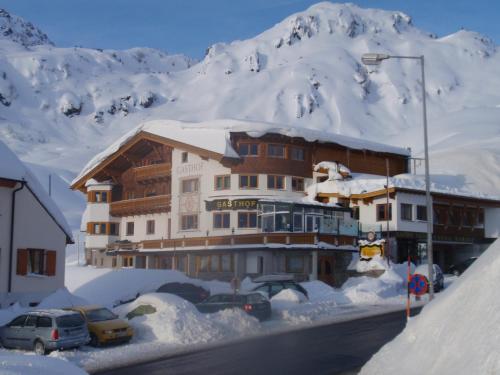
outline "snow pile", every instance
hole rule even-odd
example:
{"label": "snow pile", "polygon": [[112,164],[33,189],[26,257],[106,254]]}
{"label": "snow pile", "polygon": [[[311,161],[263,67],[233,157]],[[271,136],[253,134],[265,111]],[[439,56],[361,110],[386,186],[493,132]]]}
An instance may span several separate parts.
{"label": "snow pile", "polygon": [[387,261],[381,256],[380,255],[376,255],[369,260],[370,261],[359,260],[356,265],[356,268],[355,268],[357,272],[362,273],[371,271],[376,270],[386,270],[388,267]]}
{"label": "snow pile", "polygon": [[273,310],[278,310],[276,311],[285,310],[295,307],[298,304],[308,301],[307,300],[306,296],[302,293],[298,291],[291,289],[284,289],[271,298],[270,302]]}
{"label": "snow pile", "polygon": [[4,309],[0,309],[0,326],[7,324],[9,322],[17,316],[21,314],[26,311],[26,308],[21,307],[20,303],[15,303],[15,304]]}
{"label": "snow pile", "polygon": [[3,375],[39,375],[43,374],[60,375],[85,375],[87,373],[73,364],[67,361],[59,359],[35,355],[26,355],[14,354],[8,351],[0,349],[0,373]]}
{"label": "snow pile", "polygon": [[500,302],[496,288],[500,283],[500,240],[496,240],[469,269],[437,298],[427,305],[417,317],[411,319],[404,331],[391,342],[386,345],[363,367],[361,374],[440,374],[444,375],[459,374],[500,374],[500,353],[497,349],[500,345]]}
{"label": "snow pile", "polygon": [[42,300],[40,304],[35,308],[44,309],[61,308],[65,308],[77,306],[87,305],[90,303],[84,299],[74,295],[70,293],[66,287],[59,289]]}
{"label": "snow pile", "polygon": [[406,278],[400,274],[402,267],[396,270],[392,268],[386,270],[381,276],[377,278],[365,276],[357,277],[348,279],[342,287],[342,291],[345,297],[349,299],[351,303],[359,305],[370,304],[383,304],[394,303],[392,304],[402,303],[406,293]]}

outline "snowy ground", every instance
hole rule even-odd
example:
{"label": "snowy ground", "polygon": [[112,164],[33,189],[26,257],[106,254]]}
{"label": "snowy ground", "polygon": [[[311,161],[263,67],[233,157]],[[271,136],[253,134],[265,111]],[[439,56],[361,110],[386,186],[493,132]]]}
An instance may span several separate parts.
{"label": "snowy ground", "polygon": [[[406,265],[393,265],[380,278],[363,277],[350,278],[342,288],[335,289],[319,281],[303,282],[302,286],[308,291],[309,299],[297,292],[290,290],[283,291],[271,299],[273,314],[271,319],[263,323],[239,310],[228,310],[212,314],[202,314],[190,303],[172,295],[153,293],[162,283],[174,281],[194,283],[210,290],[211,294],[231,290],[229,283],[191,279],[178,271],[127,269],[115,270],[76,266],[66,266],[66,289],[60,290],[42,302],[41,307],[62,307],[87,303],[101,304],[113,309],[119,316],[124,317],[129,311],[142,304],[150,304],[156,308],[156,313],[133,318],[130,322],[136,334],[129,344],[102,348],[85,347],[78,350],[51,353],[49,357],[71,362],[88,371],[112,367],[155,358],[164,355],[257,335],[269,334],[285,330],[298,329],[311,324],[323,324],[354,319],[403,309],[405,305],[406,291],[404,282]],[[25,310],[18,305],[0,311],[0,326]],[[133,302],[114,307],[118,301],[128,300],[138,294],[139,298]],[[249,289],[254,285],[248,278],[242,282],[242,289]],[[380,267],[380,263],[374,262],[371,267]],[[18,354],[25,353],[20,351],[12,351]]]}

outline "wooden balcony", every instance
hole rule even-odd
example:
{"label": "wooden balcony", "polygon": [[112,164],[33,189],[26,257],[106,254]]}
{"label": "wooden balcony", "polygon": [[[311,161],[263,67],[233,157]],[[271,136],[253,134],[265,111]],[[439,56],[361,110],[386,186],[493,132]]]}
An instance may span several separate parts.
{"label": "wooden balcony", "polygon": [[253,234],[205,237],[190,237],[175,239],[147,240],[136,243],[119,244],[119,243],[109,245],[107,250],[137,250],[144,249],[149,250],[153,249],[164,250],[173,250],[185,248],[217,248],[217,246],[232,247],[255,245],[260,247],[272,244],[275,245],[314,245],[320,242],[338,246],[347,245],[353,245],[353,237],[349,236],[344,236],[328,235],[312,233],[298,233],[257,233]]}
{"label": "wooden balcony", "polygon": [[171,205],[171,195],[159,195],[156,196],[126,200],[111,202],[110,207],[110,212],[111,216],[119,217],[126,216],[138,215],[154,213],[169,212]]}
{"label": "wooden balcony", "polygon": [[134,168],[134,173],[136,182],[140,184],[144,184],[156,182],[166,181],[171,175],[171,163],[167,162],[166,163],[154,164]]}

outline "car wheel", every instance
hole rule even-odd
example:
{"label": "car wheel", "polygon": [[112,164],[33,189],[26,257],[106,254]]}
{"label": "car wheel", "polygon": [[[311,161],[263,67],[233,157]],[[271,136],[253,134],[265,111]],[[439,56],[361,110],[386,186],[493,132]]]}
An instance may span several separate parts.
{"label": "car wheel", "polygon": [[43,342],[39,340],[36,340],[33,348],[34,352],[38,355],[43,355],[47,354],[47,351]]}
{"label": "car wheel", "polygon": [[98,339],[96,335],[94,334],[90,334],[90,340],[89,345],[94,347],[98,347],[99,345],[100,344]]}

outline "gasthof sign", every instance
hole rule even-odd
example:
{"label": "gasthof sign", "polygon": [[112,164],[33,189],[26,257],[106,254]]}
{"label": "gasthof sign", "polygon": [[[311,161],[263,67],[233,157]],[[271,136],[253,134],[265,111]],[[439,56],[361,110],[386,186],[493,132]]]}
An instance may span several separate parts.
{"label": "gasthof sign", "polygon": [[223,199],[216,200],[210,201],[205,201],[206,205],[206,211],[219,210],[252,210],[257,208],[258,200],[254,199],[239,199],[235,200]]}

